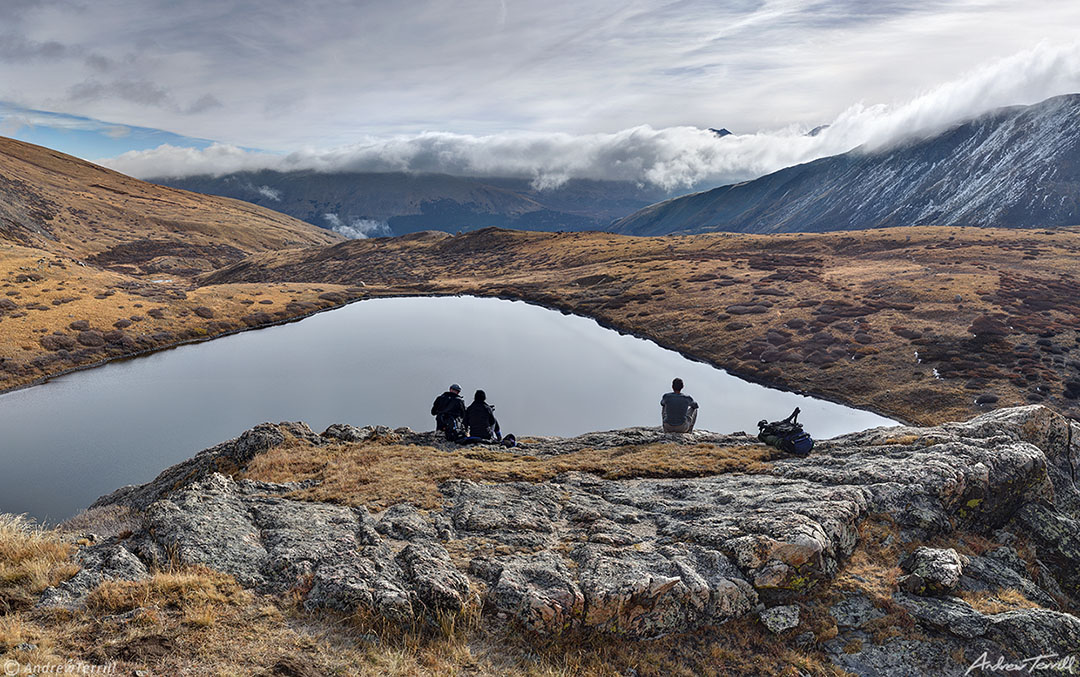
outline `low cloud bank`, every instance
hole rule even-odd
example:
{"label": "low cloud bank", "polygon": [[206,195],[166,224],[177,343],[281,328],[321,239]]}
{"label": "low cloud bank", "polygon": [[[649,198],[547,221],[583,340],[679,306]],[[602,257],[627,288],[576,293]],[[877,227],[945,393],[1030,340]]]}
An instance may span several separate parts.
{"label": "low cloud bank", "polygon": [[336,213],[326,213],[322,216],[331,230],[350,239],[364,239],[372,237],[386,237],[392,235],[392,231],[387,223],[379,221],[366,219],[354,219],[346,224]]}
{"label": "low cloud bank", "polygon": [[631,181],[672,190],[708,184],[717,185],[750,179],[786,167],[862,147],[873,151],[913,138],[928,136],[997,107],[1034,103],[1058,94],[1080,92],[1080,41],[1064,45],[1045,44],[992,63],[899,105],[851,105],[812,137],[804,127],[719,137],[711,131],[690,127],[652,128],[648,124],[616,132],[580,135],[535,133],[508,133],[479,136],[434,132],[389,138],[373,138],[349,146],[326,150],[307,149],[283,155],[253,151],[218,143],[201,150],[166,145],[150,150],[129,152],[101,162],[106,166],[139,177],[172,177],[267,169],[283,171],[435,172],[466,176],[500,176],[529,178],[540,189],[557,187],[572,178]]}

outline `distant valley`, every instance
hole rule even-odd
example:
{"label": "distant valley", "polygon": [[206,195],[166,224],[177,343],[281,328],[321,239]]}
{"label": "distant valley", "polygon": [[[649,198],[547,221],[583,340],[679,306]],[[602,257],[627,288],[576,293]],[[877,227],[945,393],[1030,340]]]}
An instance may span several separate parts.
{"label": "distant valley", "polygon": [[613,221],[672,195],[658,188],[626,182],[573,179],[556,188],[538,189],[527,179],[462,177],[441,174],[336,172],[332,173],[309,171],[279,172],[267,171],[233,173],[218,177],[206,176],[150,179],[157,184],[244,200],[353,237],[401,235],[424,230],[468,231],[490,226],[539,231],[577,230],[606,230]]}

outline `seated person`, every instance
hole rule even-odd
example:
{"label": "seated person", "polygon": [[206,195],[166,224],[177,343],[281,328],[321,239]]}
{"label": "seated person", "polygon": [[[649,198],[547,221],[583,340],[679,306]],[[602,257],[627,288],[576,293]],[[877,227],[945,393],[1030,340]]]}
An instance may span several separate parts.
{"label": "seated person", "polygon": [[474,401],[467,407],[465,418],[470,438],[477,440],[488,440],[492,439],[501,440],[499,425],[493,413],[494,407],[486,402],[486,393],[482,390],[477,390],[474,396]]}
{"label": "seated person", "polygon": [[673,392],[665,394],[661,399],[663,432],[687,433],[692,432],[698,411],[698,404],[688,395],[682,394],[683,382],[680,378],[675,378],[672,383]]}
{"label": "seated person", "polygon": [[436,430],[445,433],[448,440],[455,440],[464,437],[464,421],[466,414],[466,407],[463,399],[460,395],[460,385],[453,384],[435,400],[431,409],[431,413],[436,419]]}

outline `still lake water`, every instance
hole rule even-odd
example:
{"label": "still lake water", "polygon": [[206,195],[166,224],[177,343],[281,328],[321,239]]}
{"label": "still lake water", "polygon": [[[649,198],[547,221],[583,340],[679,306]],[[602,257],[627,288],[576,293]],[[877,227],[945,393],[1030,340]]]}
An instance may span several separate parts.
{"label": "still lake water", "polygon": [[61,376],[37,387],[0,395],[0,512],[27,513],[41,520],[61,521],[121,485],[148,482],[164,468],[264,421],[306,421],[317,433],[333,422],[432,430],[431,403],[452,382],[461,384],[467,403],[476,389],[485,389],[505,434],[566,436],[638,425],[659,425],[659,399],[677,375],[700,406],[697,428],[719,432],[756,431],[757,420],[785,418],[797,405],[803,409],[799,419],[816,439],[896,423],[875,414],[752,384],[644,340],[601,327],[594,321],[519,302],[468,297],[371,299],[289,324],[243,333]]}

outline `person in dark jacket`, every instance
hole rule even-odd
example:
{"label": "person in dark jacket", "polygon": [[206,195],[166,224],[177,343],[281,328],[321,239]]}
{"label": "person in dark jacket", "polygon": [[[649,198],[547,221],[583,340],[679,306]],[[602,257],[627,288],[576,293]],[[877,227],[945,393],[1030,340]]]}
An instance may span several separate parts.
{"label": "person in dark jacket", "polygon": [[687,433],[692,431],[695,423],[699,405],[688,395],[681,393],[685,383],[679,378],[675,378],[672,383],[672,392],[663,395],[661,402],[663,431],[668,432]]}
{"label": "person in dark jacket", "polygon": [[474,401],[469,405],[466,411],[466,419],[470,438],[483,439],[494,439],[501,440],[500,428],[494,414],[494,407],[486,402],[486,393],[482,390],[477,390],[474,397]]}
{"label": "person in dark jacket", "polygon": [[447,391],[436,398],[431,409],[431,414],[436,418],[436,430],[444,432],[448,440],[455,440],[464,437],[466,407],[463,399],[460,395],[461,387],[456,384],[452,384]]}

